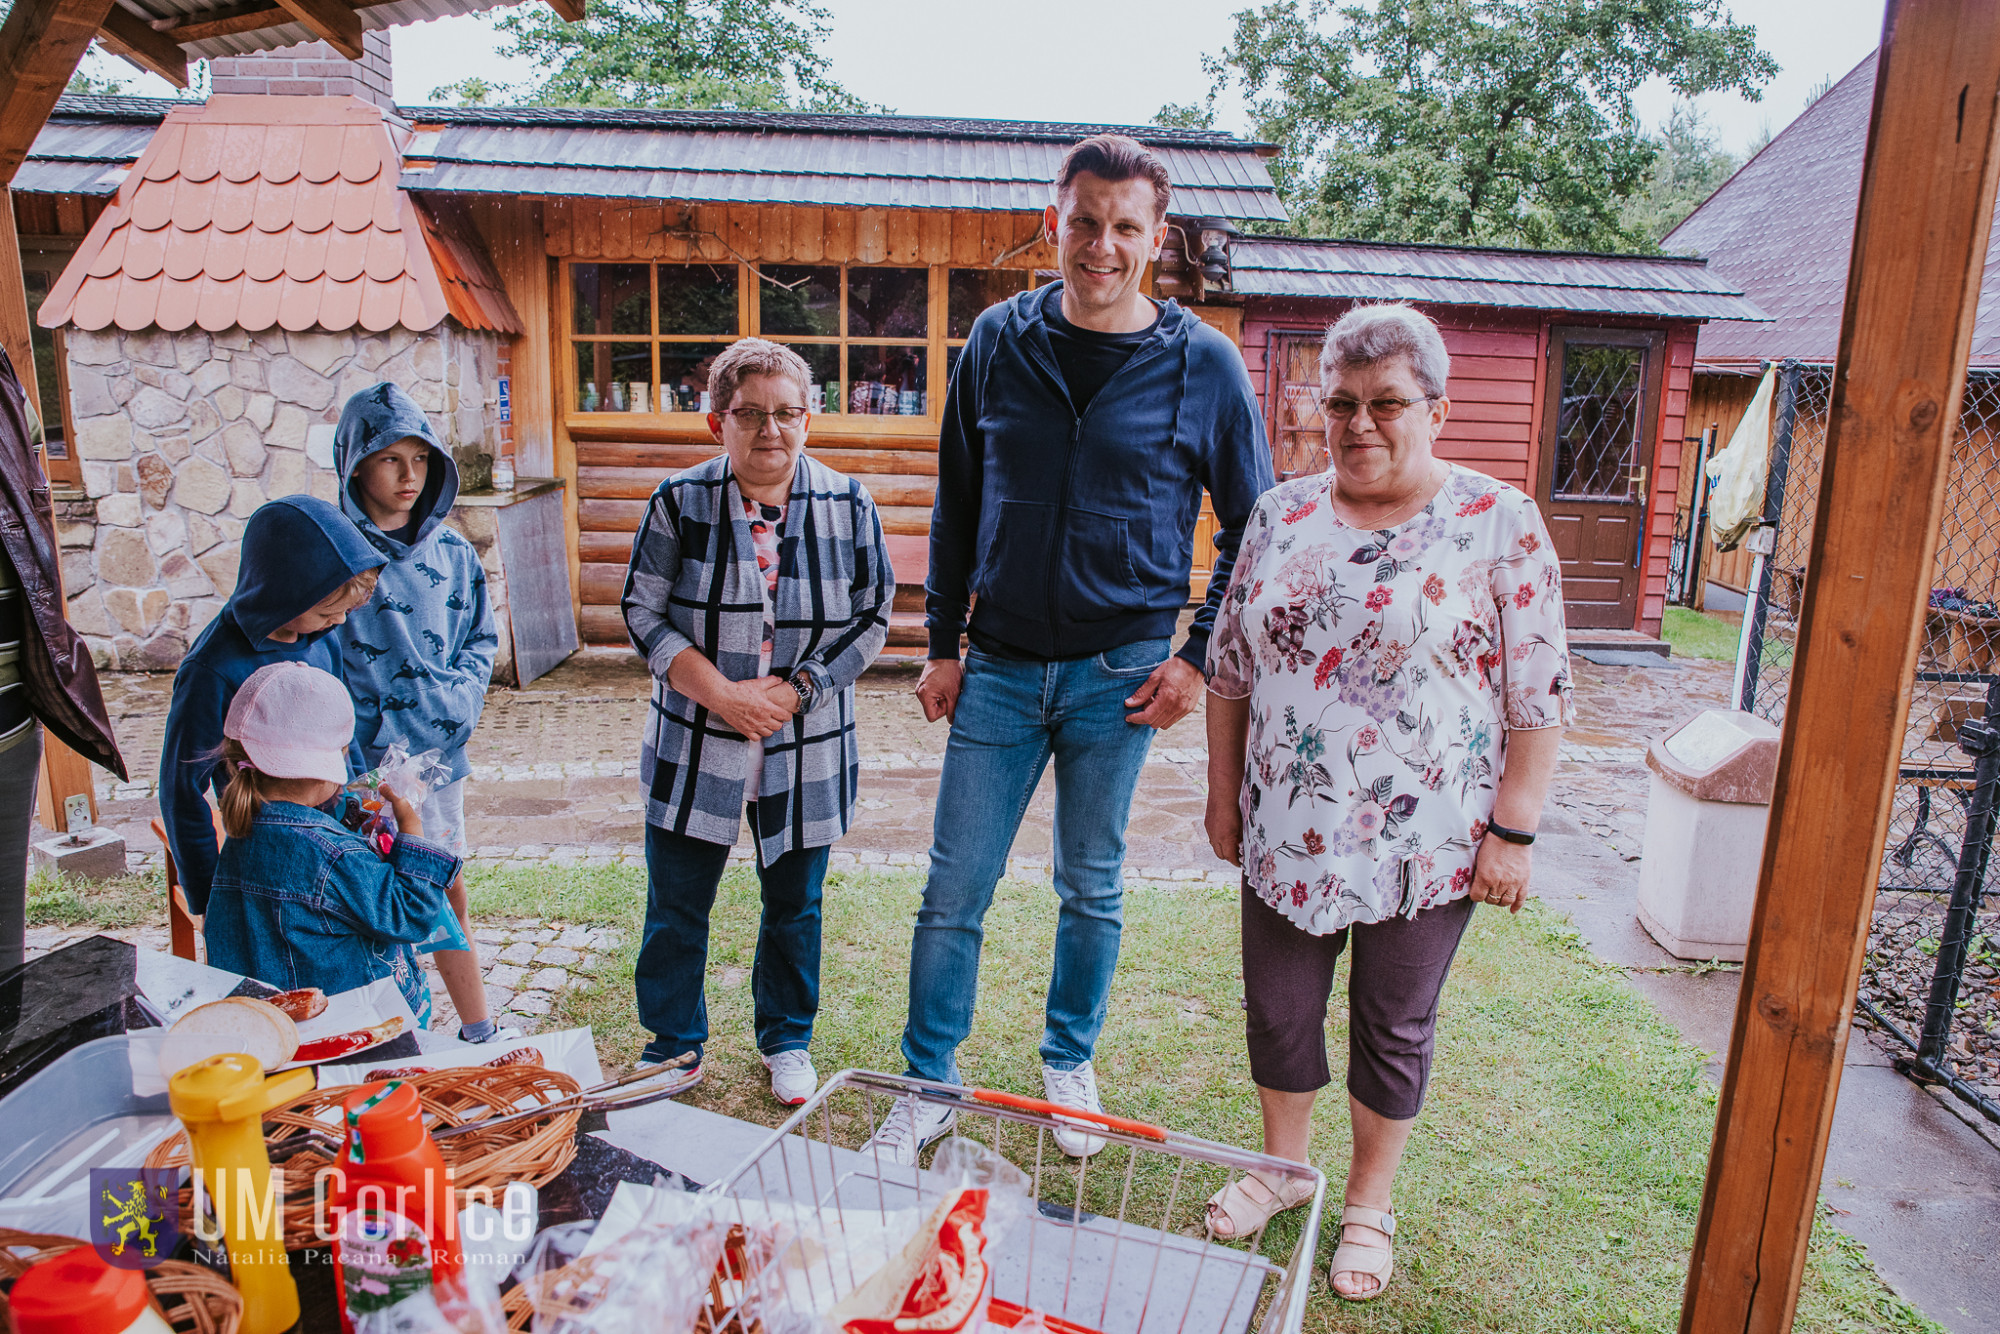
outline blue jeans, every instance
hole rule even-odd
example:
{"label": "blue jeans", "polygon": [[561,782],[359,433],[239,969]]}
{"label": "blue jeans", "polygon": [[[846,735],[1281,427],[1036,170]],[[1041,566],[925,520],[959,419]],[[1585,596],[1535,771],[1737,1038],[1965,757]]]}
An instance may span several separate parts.
{"label": "blue jeans", "polygon": [[[649,824],[646,829],[648,899],[641,946],[635,968],[638,1018],[653,1035],[641,1058],[664,1061],[691,1050],[699,1061],[709,1033],[704,992],[710,914],[730,847],[688,837]],[[821,891],[831,849],[818,846],[786,853],[769,866],[758,865],[763,910],[752,972],[755,1037],[760,1051],[767,1055],[808,1047],[818,1004],[821,952]]]}
{"label": "blue jeans", "polygon": [[1154,731],[1126,721],[1127,699],[1167,657],[1171,641],[1160,637],[1118,647],[1093,657],[1045,664],[970,653],[950,733],[936,805],[929,876],[913,937],[909,1012],[902,1047],[911,1075],[958,1083],[955,1050],[971,1031],[984,919],[1029,801],[1051,757],[1056,765],[1055,880],[1060,906],[1041,1054],[1046,1063],[1065,1070],[1089,1061],[1104,1020],[1122,932],[1122,869],[1131,801]]}

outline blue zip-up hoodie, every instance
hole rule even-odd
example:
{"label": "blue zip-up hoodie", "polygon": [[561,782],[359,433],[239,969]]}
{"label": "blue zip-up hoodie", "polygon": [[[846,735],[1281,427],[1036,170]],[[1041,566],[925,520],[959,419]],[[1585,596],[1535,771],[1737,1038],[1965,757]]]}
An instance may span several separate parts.
{"label": "blue zip-up hoodie", "polygon": [[1084,656],[1146,638],[1170,636],[1188,599],[1195,532],[1205,487],[1219,522],[1216,562],[1206,598],[1178,655],[1200,667],[1247,519],[1273,477],[1261,412],[1240,354],[1228,338],[1170,300],[1154,330],[1078,416],[1049,341],[1045,312],[1064,290],[1061,282],[1018,295],[981,313],[954,369],[943,419],[926,601],[930,658],[957,659],[970,594],[978,595],[973,627],[1005,645],[1052,660]]}
{"label": "blue zip-up hoodie", "polygon": [[276,662],[298,660],[342,678],[341,655],[328,630],[285,643],[269,638],[271,632],[311,609],[356,574],[385,564],[385,557],[369,545],[335,506],[310,496],[298,495],[267,502],[248,519],[241,542],[237,585],[223,609],[197,639],[177,670],[159,770],[159,800],[168,841],[192,913],[204,914],[217,862],[217,829],[203,791],[224,786],[215,753],[223,741],[223,725],[232,696],[255,670]]}
{"label": "blue zip-up hoodie", "polygon": [[[421,409],[397,386],[384,382],[356,394],[345,404],[334,438],[343,511],[370,544],[388,558],[371,602],[350,615],[338,633],[356,710],[357,739],[370,766],[379,762],[390,744],[400,741],[412,755],[433,748],[442,749],[455,781],[470,774],[465,748],[481,714],[498,644],[488,603],[486,577],[472,544],[443,523],[459,493],[458,469]],[[407,544],[384,533],[359,504],[353,473],[366,457],[413,436],[432,447],[426,483],[412,511],[415,539]]]}

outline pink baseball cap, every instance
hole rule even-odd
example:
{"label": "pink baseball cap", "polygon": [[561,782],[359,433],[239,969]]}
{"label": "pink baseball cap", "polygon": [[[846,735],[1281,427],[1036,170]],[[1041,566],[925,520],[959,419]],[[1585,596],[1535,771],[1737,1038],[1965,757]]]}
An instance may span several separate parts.
{"label": "pink baseball cap", "polygon": [[275,778],[317,779],[344,784],[349,778],[346,755],[355,727],[352,700],[340,681],[326,672],[302,662],[290,661],[265,666],[251,675],[233,697],[224,722],[224,737],[239,741],[258,771]]}

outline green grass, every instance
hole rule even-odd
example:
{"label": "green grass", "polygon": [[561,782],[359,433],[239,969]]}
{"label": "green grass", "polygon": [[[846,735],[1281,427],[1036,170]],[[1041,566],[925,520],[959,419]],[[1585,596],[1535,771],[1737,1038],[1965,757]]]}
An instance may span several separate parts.
{"label": "green grass", "polygon": [[1740,637],[1740,626],[1720,618],[1709,616],[1685,607],[1670,606],[1665,609],[1661,636],[1666,639],[1675,653],[1682,656],[1727,661],[1735,661]]}
{"label": "green grass", "polygon": [[98,881],[66,877],[42,868],[27,883],[27,926],[90,927],[112,929],[151,925],[165,927],[168,919],[163,875],[156,873],[124,876]]}
{"label": "green grass", "polygon": [[[1538,905],[1518,917],[1477,914],[1444,995],[1431,1093],[1398,1182],[1398,1273],[1385,1297],[1350,1307],[1328,1294],[1322,1275],[1333,1245],[1322,1238],[1308,1329],[1334,1331],[1673,1331],[1703,1183],[1716,1099],[1701,1053],[1684,1042],[1615,971],[1593,961],[1566,925]],[[1243,1050],[1236,900],[1231,892],[1193,889],[1128,894],[1123,954],[1097,1062],[1110,1110],[1208,1138],[1255,1148],[1260,1132]],[[913,875],[832,875],[827,884],[821,1012],[812,1051],[823,1074],[848,1066],[898,1071],[910,929],[921,885]],[[473,913],[613,925],[624,931],[623,950],[600,959],[589,987],[567,994],[552,1023],[592,1025],[607,1067],[635,1058],[645,1039],[633,1013],[630,981],[644,896],[643,875],[629,869],[473,873]],[[1037,1093],[1041,1007],[1056,912],[1047,887],[1005,881],[988,918],[977,1029],[959,1055],[969,1081]],[[713,1034],[695,1104],[774,1126],[786,1112],[770,1099],[750,1034],[749,976],[758,906],[753,875],[729,874],[715,906],[708,994]],[[1884,1287],[1858,1245],[1822,1223],[1816,1230],[1796,1328],[1803,1331],[1932,1331],[1938,1329]],[[1323,1099],[1312,1149],[1336,1205],[1349,1146],[1344,1099]],[[1274,1224],[1266,1247],[1284,1253],[1298,1234],[1296,1213]],[[1135,1198],[1164,1199],[1162,1172],[1139,1175]],[[1344,1008],[1337,1000],[1328,1038],[1337,1059],[1345,1051]],[[1175,1226],[1193,1223],[1205,1185],[1175,1211]],[[1122,1161],[1090,1181],[1116,1188]],[[1102,1192],[1086,1189],[1087,1205],[1116,1207]],[[1058,1197],[1071,1186],[1059,1175],[1045,1189]]]}

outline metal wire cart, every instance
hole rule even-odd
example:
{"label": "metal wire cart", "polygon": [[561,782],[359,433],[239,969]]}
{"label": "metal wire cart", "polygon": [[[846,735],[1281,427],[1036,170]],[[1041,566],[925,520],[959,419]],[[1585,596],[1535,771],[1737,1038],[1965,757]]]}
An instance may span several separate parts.
{"label": "metal wire cart", "polygon": [[[895,1211],[934,1207],[954,1185],[934,1170],[898,1166],[862,1147],[902,1098],[956,1110],[956,1135],[985,1145],[1018,1168],[1028,1181],[1029,1208],[987,1248],[991,1293],[986,1328],[1010,1328],[1034,1311],[1058,1334],[1222,1334],[1255,1329],[1261,1334],[1289,1334],[1302,1328],[1324,1200],[1325,1178],[1307,1166],[1114,1117],[1082,1114],[1034,1099],[849,1069],[834,1076],[741,1166],[712,1188],[718,1221],[783,1204],[811,1208],[825,1233],[867,1229]],[[1307,1205],[1232,1243],[1212,1240],[1205,1227],[1205,1203],[1213,1191],[1253,1168],[1272,1181],[1311,1180],[1315,1189]],[[1085,1121],[1108,1142],[1102,1152],[1079,1163],[1062,1156],[1051,1139],[1059,1124]],[[737,1309],[713,1328],[751,1330],[763,1323],[755,1281],[735,1288]],[[830,1255],[817,1279],[844,1291],[867,1275],[848,1275]]]}

